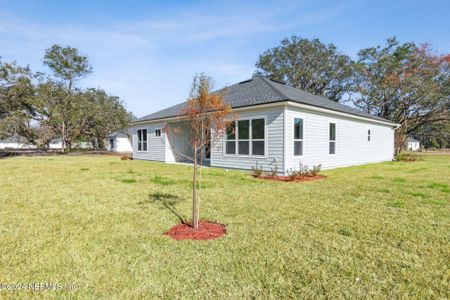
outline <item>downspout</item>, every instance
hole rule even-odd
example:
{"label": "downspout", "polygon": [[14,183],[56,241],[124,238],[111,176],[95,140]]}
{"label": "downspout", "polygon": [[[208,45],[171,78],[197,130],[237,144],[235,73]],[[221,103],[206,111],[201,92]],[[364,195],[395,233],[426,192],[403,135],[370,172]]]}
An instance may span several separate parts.
{"label": "downspout", "polygon": [[286,175],[287,165],[287,105],[286,103],[283,107],[283,169],[282,174],[285,175]]}

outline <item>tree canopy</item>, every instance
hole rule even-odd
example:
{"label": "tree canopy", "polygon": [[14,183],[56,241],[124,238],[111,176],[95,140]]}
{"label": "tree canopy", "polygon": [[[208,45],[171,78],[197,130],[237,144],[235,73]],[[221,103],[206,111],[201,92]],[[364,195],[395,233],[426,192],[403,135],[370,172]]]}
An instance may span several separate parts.
{"label": "tree canopy", "polygon": [[76,81],[90,73],[92,69],[86,56],[80,55],[77,49],[69,47],[64,48],[58,45],[54,45],[46,50],[44,62],[53,72],[52,76],[41,73],[33,73],[29,67],[21,67],[14,63],[4,63],[0,60],[0,137],[18,135],[39,146],[45,146],[52,140],[58,138],[62,140],[62,151],[66,150],[76,143],[82,141],[91,143],[93,147],[103,148],[103,141],[107,135],[115,131],[123,130],[132,118],[131,113],[127,112],[122,101],[118,97],[110,95],[102,89],[80,89],[75,86]]}
{"label": "tree canopy", "polygon": [[259,58],[256,64],[257,72],[276,80],[283,81],[292,86],[309,92],[318,95],[325,96],[334,101],[340,101],[347,91],[351,81],[352,71],[352,62],[349,56],[343,54],[337,51],[337,47],[332,44],[325,45],[318,39],[309,40],[295,36],[290,38],[286,38],[281,41],[281,45],[265,51]]}
{"label": "tree canopy", "polygon": [[396,122],[402,125],[397,130],[397,150],[404,147],[407,136],[412,134],[425,125],[440,122],[448,122],[450,118],[449,112],[450,102],[450,69],[448,56],[436,55],[428,45],[417,46],[414,42],[401,44],[394,38],[389,38],[385,46],[372,47],[361,50],[358,55],[358,60],[355,65],[354,84],[352,88],[352,101],[355,106],[367,112]]}

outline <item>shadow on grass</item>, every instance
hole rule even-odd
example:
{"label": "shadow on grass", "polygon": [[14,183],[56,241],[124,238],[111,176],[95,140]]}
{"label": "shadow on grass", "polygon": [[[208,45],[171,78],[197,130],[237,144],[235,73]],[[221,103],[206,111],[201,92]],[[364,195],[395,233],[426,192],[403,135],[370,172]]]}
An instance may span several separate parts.
{"label": "shadow on grass", "polygon": [[137,204],[142,205],[149,204],[147,203],[153,204],[157,203],[162,205],[161,209],[166,209],[170,211],[172,213],[179,219],[181,223],[186,224],[188,224],[184,217],[176,210],[175,206],[183,200],[179,197],[179,196],[167,193],[162,193],[156,192],[158,193],[153,193],[148,195],[148,200],[142,201]]}

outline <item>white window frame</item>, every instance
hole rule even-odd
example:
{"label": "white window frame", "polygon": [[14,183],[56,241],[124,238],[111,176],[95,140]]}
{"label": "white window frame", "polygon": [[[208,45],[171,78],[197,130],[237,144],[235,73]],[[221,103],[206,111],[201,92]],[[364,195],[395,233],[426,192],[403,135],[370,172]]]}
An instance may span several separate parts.
{"label": "white window frame", "polygon": [[[223,136],[223,156],[234,157],[238,157],[261,158],[267,158],[268,154],[268,143],[267,116],[266,115],[262,116],[255,116],[243,117],[238,119],[234,121],[235,123],[235,131],[236,129],[235,136],[235,154],[226,154],[226,142],[228,141],[226,132]],[[264,139],[252,139],[252,119],[264,119]],[[238,121],[243,121],[248,119],[249,123],[249,139],[243,139],[241,140],[238,138],[239,134],[238,125]],[[252,155],[253,145],[252,141],[264,141],[264,155]],[[249,141],[249,154],[239,154],[239,141]],[[229,140],[230,142],[234,140]]]}
{"label": "white window frame", "polygon": [[[136,151],[139,152],[144,152],[142,153],[148,152],[149,146],[148,148],[149,142],[148,144],[149,139],[148,132],[148,128],[144,128],[146,127],[142,128],[137,128],[136,131],[137,141],[137,146]],[[146,130],[146,142],[145,140],[146,146],[146,150],[142,150],[144,148],[141,146],[141,150],[138,150],[139,148],[139,131],[143,131],[141,130]],[[141,145],[143,145],[144,141],[141,141],[142,144]],[[143,138],[143,133],[142,136]]]}
{"label": "white window frame", "polygon": [[[154,131],[155,137],[158,138],[162,138],[162,129],[160,128],[156,128]],[[159,131],[160,135],[157,135],[156,132]]]}
{"label": "white window frame", "polygon": [[[305,137],[305,120],[304,116],[296,115],[295,114],[292,118],[292,156],[295,158],[301,158],[305,156],[305,145],[304,141]],[[295,136],[295,119],[301,119],[303,124],[302,129],[302,139],[296,139]],[[298,142],[296,141],[301,141],[302,143],[302,155],[296,155],[295,152],[295,142]]]}
{"label": "white window frame", "polygon": [[[337,122],[335,121],[329,121],[328,124],[328,134],[327,139],[328,141],[327,146],[328,151],[327,151],[329,156],[335,156],[337,152]],[[330,128],[331,124],[334,124],[335,126],[335,137],[334,141],[330,139]],[[334,153],[330,153],[330,143],[333,142],[334,142]]]}

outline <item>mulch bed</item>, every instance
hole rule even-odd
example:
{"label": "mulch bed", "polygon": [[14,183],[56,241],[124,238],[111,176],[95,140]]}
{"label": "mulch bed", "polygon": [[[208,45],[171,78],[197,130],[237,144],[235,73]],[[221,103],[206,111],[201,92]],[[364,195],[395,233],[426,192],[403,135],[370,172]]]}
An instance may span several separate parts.
{"label": "mulch bed", "polygon": [[265,176],[255,177],[257,178],[267,180],[277,181],[286,182],[303,182],[308,181],[321,180],[326,178],[326,176],[322,175],[315,175],[317,176],[310,177],[306,177],[296,178],[293,180],[292,180],[287,176],[274,176],[276,177],[269,176]]}
{"label": "mulch bed", "polygon": [[187,240],[185,239],[194,240],[204,240],[215,239],[221,237],[226,234],[226,230],[225,225],[217,223],[205,221],[199,221],[199,227],[196,231],[190,224],[182,223],[171,228],[171,229],[164,233],[164,235],[167,235],[176,240]]}

